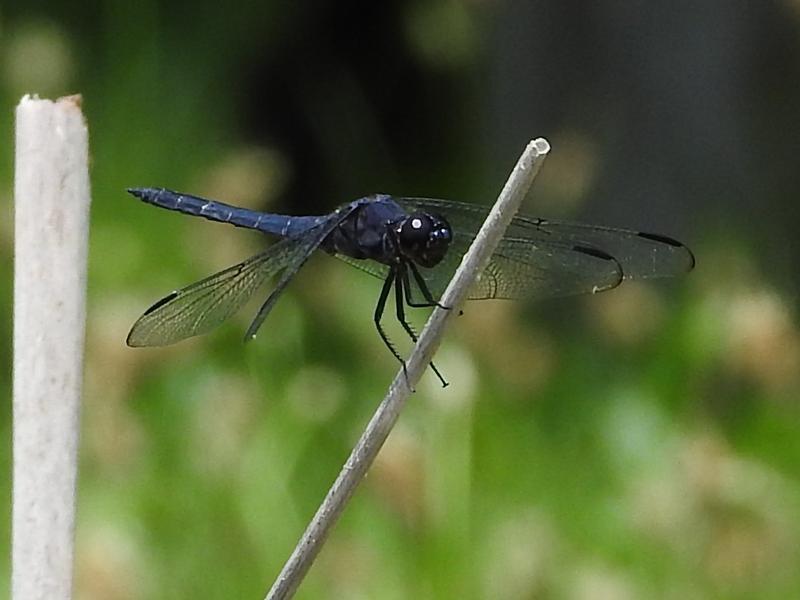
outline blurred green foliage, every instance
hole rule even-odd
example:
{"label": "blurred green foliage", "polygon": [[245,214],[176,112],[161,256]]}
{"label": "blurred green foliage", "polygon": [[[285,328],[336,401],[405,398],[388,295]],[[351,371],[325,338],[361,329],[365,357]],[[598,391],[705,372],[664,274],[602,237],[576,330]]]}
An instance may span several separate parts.
{"label": "blurred green foliage", "polygon": [[[323,211],[363,193],[378,191],[491,200],[527,138],[547,134],[555,148],[536,190],[532,211],[573,215],[616,193],[607,153],[636,141],[597,133],[614,112],[584,99],[590,69],[571,71],[564,48],[573,37],[600,53],[591,36],[564,30],[563,46],[521,57],[514,52],[538,31],[514,15],[514,4],[438,0],[381,4],[249,2],[236,6],[200,1],[190,7],[160,2],[13,3],[0,13],[1,119],[0,194],[6,199],[0,249],[12,264],[12,110],[22,93],[82,94],[90,130],[94,195],[77,560],[77,598],[121,600],[144,598],[259,598],[265,594],[397,369],[371,325],[378,282],[326,256],[312,260],[285,294],[253,344],[240,343],[253,306],[209,336],[164,349],[132,350],[123,345],[129,324],[160,294],[248,256],[264,243],[256,235],[146,207],[123,193],[129,185],[163,185],[254,207],[291,212]],[[297,595],[301,598],[787,598],[800,596],[800,335],[794,301],[793,262],[762,241],[783,239],[778,224],[768,231],[745,227],[753,209],[727,197],[710,182],[705,205],[694,203],[691,186],[677,189],[674,204],[626,203],[632,219],[608,224],[652,227],[667,213],[667,230],[693,246],[699,269],[684,280],[649,285],[631,284],[601,296],[540,304],[474,303],[467,307],[435,360],[453,385],[444,390],[428,375]],[[559,102],[520,108],[528,68],[550,79]],[[645,155],[627,157],[627,182],[664,191]],[[726,137],[705,129],[709,114],[686,111],[676,126],[711,145]],[[580,17],[553,2],[538,7],[555,41],[557,25]],[[10,400],[3,411],[0,462],[10,474]],[[762,188],[752,203],[796,204],[778,184]],[[668,82],[701,74],[665,69],[647,73]],[[11,315],[11,269],[0,281],[5,314]],[[796,123],[789,108],[773,117],[772,132]],[[716,175],[717,154],[695,168]],[[794,97],[795,89],[770,88],[770,96]],[[792,31],[797,35],[799,15],[786,9]],[[10,540],[9,517],[0,521],[3,540]],[[3,563],[0,587],[9,588],[9,568]],[[10,368],[0,378],[10,399]],[[11,340],[10,318],[0,333]],[[537,120],[518,119],[539,109]],[[11,365],[10,342],[2,356]]]}

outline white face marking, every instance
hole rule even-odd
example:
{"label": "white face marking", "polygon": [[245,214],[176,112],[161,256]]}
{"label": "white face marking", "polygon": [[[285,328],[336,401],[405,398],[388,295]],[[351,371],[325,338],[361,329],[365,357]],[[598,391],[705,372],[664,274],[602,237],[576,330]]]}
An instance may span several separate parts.
{"label": "white face marking", "polygon": [[413,218],[411,222],[411,227],[414,229],[418,229],[422,228],[422,223],[421,219],[417,218]]}

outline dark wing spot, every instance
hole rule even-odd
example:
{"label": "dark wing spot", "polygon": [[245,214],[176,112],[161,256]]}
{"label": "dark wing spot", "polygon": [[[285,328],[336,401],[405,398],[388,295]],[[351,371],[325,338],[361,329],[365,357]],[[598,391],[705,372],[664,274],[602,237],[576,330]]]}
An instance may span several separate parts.
{"label": "dark wing spot", "polygon": [[592,289],[592,293],[603,291],[617,287],[624,280],[624,274],[622,264],[613,256],[604,251],[594,247],[588,246],[573,246],[573,250],[593,257],[613,263],[614,267],[615,281],[602,285],[597,285]]}
{"label": "dark wing spot", "polygon": [[638,236],[648,240],[666,244],[672,247],[684,249],[683,250],[687,253],[690,260],[689,265],[687,270],[691,270],[695,267],[696,259],[690,249],[680,242],[669,237],[657,234],[643,232],[639,232]]}
{"label": "dark wing spot", "polygon": [[573,249],[574,251],[595,257],[600,259],[618,262],[613,256],[597,248],[586,246],[574,246]]}
{"label": "dark wing spot", "polygon": [[170,294],[159,300],[150,307],[144,312],[142,316],[145,316],[153,312],[162,306],[166,304],[176,298],[178,294],[176,290]]}
{"label": "dark wing spot", "polygon": [[637,235],[642,238],[666,244],[675,247],[683,247],[683,244],[673,239],[663,235],[643,232],[639,232]]}

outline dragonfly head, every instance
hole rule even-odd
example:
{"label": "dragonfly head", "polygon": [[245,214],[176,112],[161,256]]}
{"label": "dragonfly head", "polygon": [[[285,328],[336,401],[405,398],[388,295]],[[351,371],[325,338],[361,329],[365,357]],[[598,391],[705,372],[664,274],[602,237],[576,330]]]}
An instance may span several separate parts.
{"label": "dragonfly head", "polygon": [[396,228],[397,240],[399,249],[403,256],[424,267],[432,267],[436,265],[443,259],[452,240],[452,231],[449,224],[443,217],[425,212],[415,212],[401,221]]}

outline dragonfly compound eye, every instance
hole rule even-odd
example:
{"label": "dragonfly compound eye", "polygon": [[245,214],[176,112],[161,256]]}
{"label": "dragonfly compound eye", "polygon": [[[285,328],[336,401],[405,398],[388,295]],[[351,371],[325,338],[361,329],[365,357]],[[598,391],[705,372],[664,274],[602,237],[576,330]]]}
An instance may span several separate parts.
{"label": "dragonfly compound eye", "polygon": [[404,220],[399,230],[399,241],[403,254],[416,263],[424,267],[432,267],[439,263],[446,253],[452,238],[452,233],[449,225],[445,219],[436,215],[425,213],[414,213]]}

